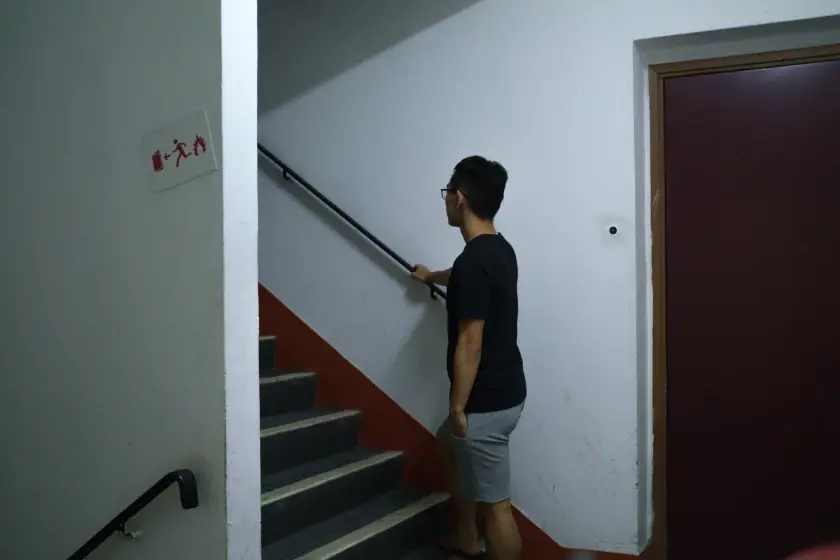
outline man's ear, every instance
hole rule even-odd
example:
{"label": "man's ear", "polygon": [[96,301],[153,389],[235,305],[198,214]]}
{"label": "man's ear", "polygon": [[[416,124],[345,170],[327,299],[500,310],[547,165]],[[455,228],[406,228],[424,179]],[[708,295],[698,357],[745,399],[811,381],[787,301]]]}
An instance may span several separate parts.
{"label": "man's ear", "polygon": [[458,190],[456,190],[457,202],[457,207],[460,207],[459,208],[465,203],[466,199],[462,191]]}

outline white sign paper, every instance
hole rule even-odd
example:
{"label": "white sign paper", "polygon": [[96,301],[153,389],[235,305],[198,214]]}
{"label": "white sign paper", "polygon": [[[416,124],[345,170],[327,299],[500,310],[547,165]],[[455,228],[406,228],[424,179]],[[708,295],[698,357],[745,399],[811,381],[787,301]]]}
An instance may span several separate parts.
{"label": "white sign paper", "polygon": [[217,170],[217,166],[206,111],[202,109],[192,115],[148,133],[142,138],[143,165],[147,170],[155,192],[163,191]]}

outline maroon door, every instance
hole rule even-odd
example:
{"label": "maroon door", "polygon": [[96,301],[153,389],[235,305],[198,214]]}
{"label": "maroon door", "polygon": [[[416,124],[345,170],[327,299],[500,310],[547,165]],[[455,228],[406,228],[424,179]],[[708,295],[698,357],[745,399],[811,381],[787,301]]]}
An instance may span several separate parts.
{"label": "maroon door", "polygon": [[667,496],[669,560],[780,560],[790,553],[824,541],[840,540],[840,60],[790,66],[666,79],[664,89],[667,312],[668,484]]}

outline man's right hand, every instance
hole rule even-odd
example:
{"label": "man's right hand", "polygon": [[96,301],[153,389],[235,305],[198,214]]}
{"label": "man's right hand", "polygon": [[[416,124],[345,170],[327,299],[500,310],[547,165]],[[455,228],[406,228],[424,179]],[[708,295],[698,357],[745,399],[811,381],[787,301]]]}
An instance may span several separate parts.
{"label": "man's right hand", "polygon": [[418,264],[414,266],[413,272],[411,274],[411,278],[417,281],[424,283],[429,283],[432,272],[427,266]]}

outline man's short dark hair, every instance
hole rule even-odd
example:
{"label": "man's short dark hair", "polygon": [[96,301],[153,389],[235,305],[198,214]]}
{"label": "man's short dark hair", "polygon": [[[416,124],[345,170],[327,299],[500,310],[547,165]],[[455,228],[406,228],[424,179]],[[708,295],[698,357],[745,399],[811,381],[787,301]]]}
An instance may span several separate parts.
{"label": "man's short dark hair", "polygon": [[463,158],[455,167],[449,185],[449,189],[461,191],[469,203],[470,208],[475,215],[482,219],[492,220],[497,213],[504,197],[504,192],[508,178],[508,174],[505,168],[497,162],[488,160],[478,155]]}

